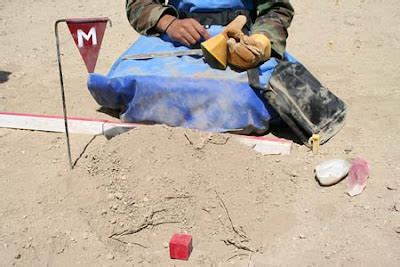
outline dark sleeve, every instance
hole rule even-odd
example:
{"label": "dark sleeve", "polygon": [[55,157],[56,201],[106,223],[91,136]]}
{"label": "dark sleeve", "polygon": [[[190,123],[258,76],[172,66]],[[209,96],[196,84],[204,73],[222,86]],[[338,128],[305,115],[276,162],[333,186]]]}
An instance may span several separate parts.
{"label": "dark sleeve", "polygon": [[146,35],[156,34],[157,33],[154,28],[158,22],[162,15],[167,14],[178,16],[178,14],[174,7],[162,4],[161,1],[143,0],[126,0],[126,10],[128,19],[130,23],[135,30],[141,34]]}
{"label": "dark sleeve", "polygon": [[291,23],[292,19],[294,15],[294,10],[292,6],[288,0],[262,0],[256,1],[257,13],[257,18],[252,28],[252,33],[263,33],[271,40],[273,52],[281,57],[285,51],[286,47],[286,41],[288,37],[288,29]]}

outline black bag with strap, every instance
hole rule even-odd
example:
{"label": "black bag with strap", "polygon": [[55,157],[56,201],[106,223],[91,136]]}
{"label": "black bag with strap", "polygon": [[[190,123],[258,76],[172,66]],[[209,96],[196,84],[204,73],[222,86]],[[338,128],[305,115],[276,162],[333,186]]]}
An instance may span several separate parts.
{"label": "black bag with strap", "polygon": [[311,147],[312,145],[311,138],[317,134],[320,138],[319,142],[323,144],[336,134],[344,125],[346,113],[346,104],[318,81],[302,64],[285,61],[280,61],[274,70],[267,86],[260,86],[258,72],[253,70],[248,71],[250,85],[254,88],[261,90],[262,94],[269,103],[306,146]]}

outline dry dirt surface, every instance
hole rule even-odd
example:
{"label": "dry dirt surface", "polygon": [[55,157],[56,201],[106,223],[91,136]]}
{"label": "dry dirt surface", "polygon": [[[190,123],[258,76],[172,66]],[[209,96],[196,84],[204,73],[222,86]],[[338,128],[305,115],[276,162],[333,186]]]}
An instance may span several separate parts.
{"label": "dry dirt surface", "polygon": [[[60,134],[0,129],[0,265],[70,266],[74,265],[197,266],[330,265],[400,266],[400,157],[399,144],[400,90],[398,85],[400,54],[400,7],[397,0],[319,0],[292,0],[297,13],[291,28],[288,50],[300,60],[329,88],[345,101],[349,108],[347,123],[344,129],[322,148],[321,154],[315,156],[303,146],[294,145],[290,156],[263,156],[233,140],[231,135],[205,133],[162,126],[143,126],[109,140],[101,136],[72,135],[72,146],[76,169],[68,170],[64,135]],[[107,29],[96,72],[106,73],[112,63],[137,37],[126,21],[123,1],[1,0],[0,5],[0,71],[9,72],[8,81],[2,73],[0,88],[0,111],[45,114],[61,114],[61,110],[53,24],[57,19],[69,17],[109,16],[114,27]],[[69,115],[97,118],[110,118],[102,113],[86,89],[87,74],[65,26],[60,29]],[[320,162],[333,158],[352,159],[360,155],[370,161],[371,171],[366,190],[359,196],[352,198],[346,195],[344,182],[332,187],[320,187],[314,178],[313,169]],[[194,249],[189,262],[169,260],[167,244],[173,233],[188,233],[193,235]]]}

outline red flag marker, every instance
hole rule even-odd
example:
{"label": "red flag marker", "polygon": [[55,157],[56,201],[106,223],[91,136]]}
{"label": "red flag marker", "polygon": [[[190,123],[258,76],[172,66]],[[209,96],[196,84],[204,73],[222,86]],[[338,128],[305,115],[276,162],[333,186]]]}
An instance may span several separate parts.
{"label": "red flag marker", "polygon": [[94,72],[101,45],[108,20],[107,18],[94,18],[92,19],[67,19],[66,22],[69,29],[71,33],[75,43],[84,61],[88,71],[90,73]]}
{"label": "red flag marker", "polygon": [[72,162],[70,142],[69,135],[66,103],[62,68],[58,26],[61,22],[66,22],[81,55],[84,61],[88,71],[90,73],[94,72],[99,52],[103,38],[107,22],[109,22],[111,27],[111,20],[107,18],[82,18],[80,19],[60,19],[55,22],[55,34],[60,81],[61,95],[63,107],[65,131],[66,137],[67,149],[70,168],[73,169],[75,163]]}

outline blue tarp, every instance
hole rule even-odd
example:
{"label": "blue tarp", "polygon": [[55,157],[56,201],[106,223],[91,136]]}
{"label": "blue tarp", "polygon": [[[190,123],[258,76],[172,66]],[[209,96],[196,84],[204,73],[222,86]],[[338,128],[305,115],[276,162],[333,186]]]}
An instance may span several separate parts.
{"label": "blue tarp", "polygon": [[[107,76],[96,74],[90,74],[88,81],[88,87],[90,92],[99,105],[120,111],[120,117],[123,121],[130,122],[162,123],[167,125],[184,127],[217,132],[232,131],[255,132],[260,133],[268,131],[270,120],[277,117],[274,112],[262,98],[249,86],[246,72],[238,72],[228,69],[224,71],[210,68],[201,57],[192,57],[188,56],[150,59],[146,60],[122,60],[123,56],[135,54],[159,51],[166,51],[185,50],[187,47],[178,47],[157,37],[146,37],[142,36],[115,62]],[[274,68],[277,64],[276,59],[271,59],[259,67],[261,83],[267,83]],[[296,61],[289,55],[285,56],[291,61]]]}

